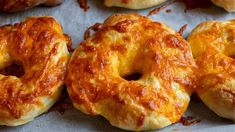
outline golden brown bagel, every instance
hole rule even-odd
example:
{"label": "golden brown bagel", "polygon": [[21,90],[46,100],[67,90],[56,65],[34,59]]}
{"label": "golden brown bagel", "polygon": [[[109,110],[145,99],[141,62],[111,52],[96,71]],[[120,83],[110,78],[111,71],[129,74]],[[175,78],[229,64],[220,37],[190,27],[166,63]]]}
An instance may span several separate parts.
{"label": "golden brown bagel", "polygon": [[160,4],[168,0],[105,0],[104,2],[106,6],[110,7],[114,6],[118,7],[122,7],[132,9],[140,9],[149,8]]}
{"label": "golden brown bagel", "polygon": [[69,39],[65,36],[63,34],[61,27],[57,21],[50,17],[32,17],[21,23],[18,23],[12,26],[5,26],[0,28],[0,70],[14,63],[22,65],[24,69],[24,75],[19,78],[15,76],[8,76],[1,74],[0,75],[0,125],[15,126],[27,123],[32,120],[37,116],[48,110],[56,101],[61,93],[62,86],[65,82],[65,75],[67,62],[69,58],[69,53],[66,45]]}
{"label": "golden brown bagel", "polygon": [[54,6],[62,3],[64,1],[62,0],[0,0],[0,11],[7,12],[15,12],[25,10],[39,5]]}
{"label": "golden brown bagel", "polygon": [[[186,109],[190,100],[190,96],[191,92],[190,87],[192,83],[191,77],[193,69],[195,65],[188,43],[176,32],[167,26],[158,22],[154,22],[146,17],[134,14],[117,14],[110,17],[105,21],[103,26],[96,34],[80,44],[73,54],[68,66],[67,84],[69,94],[75,107],[85,113],[93,115],[102,115],[114,126],[128,130],[144,130],[159,129],[169,125],[178,121]],[[138,72],[142,75],[140,79],[126,81],[125,77]]]}
{"label": "golden brown bagel", "polygon": [[235,12],[235,0],[211,0],[212,2],[218,6],[222,7],[223,8],[229,12]]}
{"label": "golden brown bagel", "polygon": [[189,43],[190,43],[192,48],[193,54],[195,58],[199,69],[198,73],[197,90],[196,88],[197,93],[205,104],[213,111],[218,115],[222,117],[234,120],[235,118],[235,58],[234,60],[235,54],[235,20],[226,21],[222,22],[212,21],[204,22],[195,28],[188,39]]}

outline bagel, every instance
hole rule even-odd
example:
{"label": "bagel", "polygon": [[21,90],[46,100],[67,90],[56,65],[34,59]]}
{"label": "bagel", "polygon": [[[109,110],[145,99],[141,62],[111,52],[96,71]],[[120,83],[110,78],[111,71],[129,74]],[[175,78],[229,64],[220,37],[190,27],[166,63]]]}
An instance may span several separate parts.
{"label": "bagel", "polygon": [[[101,115],[107,119],[113,126],[128,130],[144,130],[159,129],[169,125],[178,121],[186,109],[190,101],[191,87],[193,83],[192,76],[195,65],[189,45],[181,36],[181,35],[162,23],[154,22],[146,17],[135,14],[117,14],[109,17],[104,23],[102,28],[92,36],[87,39],[78,46],[72,56],[68,66],[68,72],[66,81],[69,95],[75,107],[85,113],[93,115]],[[127,78],[133,75],[138,75],[136,79],[131,80]]]}
{"label": "bagel", "polygon": [[149,8],[160,4],[168,0],[105,0],[104,3],[107,7],[113,7],[111,6],[122,7],[132,9],[140,9]]}
{"label": "bagel", "polygon": [[0,74],[0,125],[15,126],[24,124],[32,120],[37,116],[48,110],[57,100],[60,95],[62,88],[65,83],[65,76],[66,68],[69,57],[69,53],[67,49],[68,37],[63,35],[61,27],[57,21],[50,17],[29,17],[24,22],[13,25],[4,26],[0,28],[0,68],[1,70],[12,64],[22,65],[25,73],[20,77]]}
{"label": "bagel", "polygon": [[197,26],[192,32],[188,39],[189,42],[192,48],[192,51],[199,69],[197,77],[197,86],[196,91],[199,96],[204,103],[213,111],[218,115],[224,118],[235,120],[235,20],[231,20],[229,21],[220,22],[214,21],[210,21],[204,22]]}
{"label": "bagel", "polygon": [[229,12],[235,12],[235,0],[211,0],[214,4],[218,6],[223,8]]}
{"label": "bagel", "polygon": [[24,10],[40,5],[50,6],[54,6],[62,3],[64,1],[62,0],[0,0],[0,11],[5,12],[15,12]]}

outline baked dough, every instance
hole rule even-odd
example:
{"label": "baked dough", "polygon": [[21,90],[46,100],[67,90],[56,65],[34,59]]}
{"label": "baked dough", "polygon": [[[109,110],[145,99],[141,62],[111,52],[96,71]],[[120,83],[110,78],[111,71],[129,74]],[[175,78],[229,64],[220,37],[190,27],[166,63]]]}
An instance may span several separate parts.
{"label": "baked dough", "polygon": [[7,12],[15,12],[24,10],[40,5],[50,6],[54,6],[62,3],[64,1],[62,0],[0,0],[0,11]]}
{"label": "baked dough", "polygon": [[218,6],[222,7],[223,8],[229,12],[235,12],[235,0],[211,0],[212,2]]}
{"label": "baked dough", "polygon": [[132,9],[140,9],[149,8],[160,4],[168,0],[105,0],[104,2],[106,6],[110,7],[114,6],[118,7],[122,7]]}
{"label": "baked dough", "polygon": [[0,125],[15,126],[24,124],[34,119],[34,118],[48,110],[57,100],[60,94],[65,81],[66,66],[69,58],[69,53],[67,49],[68,37],[64,36],[61,27],[57,21],[50,17],[32,17],[26,19],[24,22],[6,26],[0,28],[0,70],[14,63],[21,65],[24,69],[24,75],[20,77],[12,76],[8,76],[1,74],[0,75]]}
{"label": "baked dough", "polygon": [[[96,34],[80,44],[73,54],[68,66],[67,85],[69,94],[75,107],[85,113],[93,115],[102,115],[114,126],[128,130],[146,130],[159,129],[179,121],[182,115],[185,111],[189,103],[191,91],[193,69],[195,65],[189,45],[179,34],[164,24],[158,22],[154,22],[146,17],[134,14],[117,14],[111,16],[104,22],[103,26]],[[133,80],[123,79],[132,74],[138,73],[142,76]]]}
{"label": "baked dough", "polygon": [[189,42],[192,48],[193,54],[196,60],[199,70],[198,72],[197,89],[196,88],[197,93],[205,104],[213,111],[218,115],[225,118],[235,120],[235,20],[231,20],[222,22],[212,21],[204,22],[195,28],[188,39]]}

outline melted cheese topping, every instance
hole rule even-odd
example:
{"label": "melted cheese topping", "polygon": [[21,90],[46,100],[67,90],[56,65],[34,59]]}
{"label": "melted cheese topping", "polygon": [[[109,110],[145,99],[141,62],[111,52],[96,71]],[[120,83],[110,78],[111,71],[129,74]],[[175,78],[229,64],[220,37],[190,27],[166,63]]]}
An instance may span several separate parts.
{"label": "melted cheese topping", "polygon": [[234,120],[235,106],[235,58],[234,60],[235,52],[235,20],[228,21],[222,22],[211,21],[205,22],[196,27],[193,31],[188,39],[190,44],[199,69],[197,77],[197,87],[196,91],[203,101],[206,104],[216,113],[222,117]]}
{"label": "melted cheese topping", "polygon": [[[161,128],[171,124],[177,122],[185,111],[189,103],[192,83],[192,76],[195,66],[189,45],[180,35],[162,23],[152,21],[145,17],[133,14],[118,14],[110,17],[105,21],[103,26],[96,34],[80,44],[74,53],[68,66],[68,72],[67,81],[68,91],[73,102],[74,106],[85,113],[96,115],[101,115],[110,121],[111,124],[120,128],[130,130],[148,130]],[[138,80],[134,81],[128,81],[122,78],[136,72],[141,73],[142,77]]]}
{"label": "melted cheese topping", "polygon": [[14,62],[22,64],[25,73],[22,77],[18,78],[14,76],[7,76],[0,74],[0,125],[7,125],[11,126],[20,125],[26,123],[45,111],[54,104],[60,94],[63,83],[64,85],[64,80],[67,62],[69,57],[69,53],[66,46],[68,38],[63,35],[61,27],[52,17],[40,17],[38,18],[29,18],[25,21],[21,23],[18,23],[12,26],[5,26],[0,28],[0,70],[10,65]]}

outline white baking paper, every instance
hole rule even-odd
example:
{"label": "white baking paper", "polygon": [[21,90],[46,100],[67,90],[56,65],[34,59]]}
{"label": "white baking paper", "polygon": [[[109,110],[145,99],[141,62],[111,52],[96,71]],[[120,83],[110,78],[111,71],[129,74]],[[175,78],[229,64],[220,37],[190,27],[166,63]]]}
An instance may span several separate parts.
{"label": "white baking paper", "polygon": [[[122,13],[135,12],[146,16],[150,10],[155,9],[153,8],[142,10],[130,10],[118,8],[108,8],[103,5],[103,0],[88,0],[90,8],[88,12],[84,12],[79,6],[76,0],[66,0],[63,4],[59,6],[51,8],[45,7],[37,7],[33,9],[18,13],[10,14],[0,14],[0,25],[9,24],[21,21],[26,17],[31,16],[53,16],[60,22],[63,27],[65,33],[69,34],[72,38],[74,46],[75,48],[83,39],[83,33],[88,27],[98,22],[102,22],[109,16],[116,13]],[[118,132],[123,130],[113,127],[101,116],[92,116],[86,115],[77,110],[74,109],[68,110],[62,115],[58,112],[52,112],[42,115],[26,125],[15,127],[10,127],[0,126],[0,132],[76,132],[94,132]],[[212,7],[208,9],[197,9],[189,11],[186,13],[184,12],[185,6],[181,3],[175,3],[163,10],[158,14],[149,17],[153,19],[165,23],[171,27],[178,31],[183,24],[188,24],[188,28],[184,33],[185,38],[191,30],[198,24],[207,20],[222,20],[235,19],[235,13],[228,13],[222,9],[217,7]],[[179,123],[170,126],[160,130],[164,132],[173,131],[183,131],[226,132],[235,132],[235,126],[232,121],[226,120],[219,117],[207,108],[203,103],[192,101],[185,115],[193,116],[201,120],[201,122],[191,126],[184,126]],[[166,13],[166,9],[171,9],[172,13]]]}

